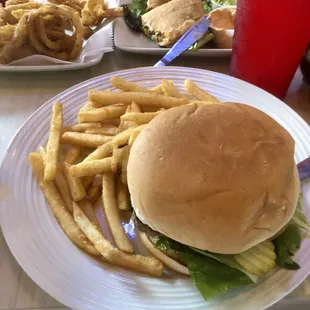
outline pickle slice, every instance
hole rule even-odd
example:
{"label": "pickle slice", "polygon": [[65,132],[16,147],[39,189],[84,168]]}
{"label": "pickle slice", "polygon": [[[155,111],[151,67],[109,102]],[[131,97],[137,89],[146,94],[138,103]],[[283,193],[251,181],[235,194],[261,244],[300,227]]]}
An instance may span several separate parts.
{"label": "pickle slice", "polygon": [[262,276],[272,270],[276,265],[275,261],[277,256],[274,250],[274,246],[272,242],[267,240],[255,246],[244,252],[234,255],[236,260],[243,268],[249,272],[259,276]]}

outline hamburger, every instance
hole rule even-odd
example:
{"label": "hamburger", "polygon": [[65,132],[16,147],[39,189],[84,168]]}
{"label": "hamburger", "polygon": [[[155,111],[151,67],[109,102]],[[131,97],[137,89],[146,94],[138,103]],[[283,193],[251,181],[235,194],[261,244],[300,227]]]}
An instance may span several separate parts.
{"label": "hamburger", "polygon": [[278,123],[262,111],[248,105],[236,103],[210,104],[210,105],[188,105],[170,109],[160,114],[147,125],[137,138],[131,148],[128,165],[128,183],[134,214],[134,220],[141,236],[142,241],[151,253],[162,261],[169,268],[191,277],[205,299],[209,299],[234,287],[247,285],[256,282],[259,277],[263,277],[277,265],[282,268],[298,269],[299,265],[292,259],[292,255],[300,246],[301,241],[299,227],[309,228],[301,209],[300,200],[300,184],[298,172],[294,159],[295,142],[291,135]]}

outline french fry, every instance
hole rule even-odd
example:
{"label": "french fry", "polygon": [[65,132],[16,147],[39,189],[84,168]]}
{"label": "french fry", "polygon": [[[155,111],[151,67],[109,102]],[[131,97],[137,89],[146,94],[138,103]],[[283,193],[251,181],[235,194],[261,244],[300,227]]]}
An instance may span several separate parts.
{"label": "french fry", "polygon": [[63,171],[68,183],[71,194],[72,197],[74,201],[79,201],[85,198],[86,196],[86,192],[84,187],[80,179],[75,177],[71,174],[71,168],[76,166],[72,166],[65,162],[62,166]]}
{"label": "french fry", "polygon": [[82,180],[81,178],[83,186],[87,192],[88,189],[91,185],[93,181],[94,177],[95,176],[84,176],[86,177],[82,177]]}
{"label": "french fry", "polygon": [[104,10],[104,17],[107,18],[120,17],[124,15],[123,7],[117,7],[115,8],[111,8]]}
{"label": "french fry", "polygon": [[129,146],[125,146],[124,149],[122,165],[121,172],[121,180],[123,184],[127,184],[127,168],[129,156],[129,152],[130,152]]}
{"label": "french fry", "polygon": [[102,127],[102,124],[100,122],[94,123],[95,122],[91,123],[82,123],[74,124],[69,126],[63,127],[62,133],[63,132],[68,132],[66,131],[75,132],[83,132],[89,129],[94,128],[98,128]]}
{"label": "french fry", "polygon": [[118,209],[123,211],[127,211],[131,210],[130,199],[128,188],[125,184],[123,184],[120,177],[117,177],[116,194],[117,203]]}
{"label": "french fry", "polygon": [[63,172],[62,168],[60,164],[57,165],[57,170],[55,180],[56,187],[57,187],[61,197],[66,207],[71,214],[72,214],[73,210],[72,209],[72,203],[73,201],[70,190],[69,185],[65,176]]}
{"label": "french fry", "polygon": [[189,80],[185,80],[184,85],[185,88],[187,92],[196,98],[202,101],[210,102],[214,104],[215,104],[221,103],[217,98],[203,90],[194,83],[193,81]]}
{"label": "french fry", "polygon": [[104,120],[99,123],[103,124],[106,124],[118,126],[120,125],[120,118],[118,117],[110,119],[108,119]]}
{"label": "french fry", "polygon": [[60,143],[80,146],[87,147],[97,147],[102,145],[112,140],[114,138],[110,136],[98,135],[90,134],[75,132],[66,132],[61,135]]}
{"label": "french fry", "polygon": [[114,148],[113,150],[111,162],[111,168],[112,172],[116,173],[117,172],[121,169],[123,156],[124,149],[122,148]]}
{"label": "french fry", "polygon": [[100,174],[104,173],[111,172],[111,157],[110,157],[102,159],[88,161],[84,161],[76,165],[75,165],[70,168],[70,175],[73,177],[78,178],[88,176],[95,176],[96,174]]}
{"label": "french fry", "polygon": [[[57,163],[57,169],[55,179],[54,181],[56,186],[65,205],[68,211],[72,214],[72,199],[68,183],[63,173],[61,165]],[[42,158],[44,165],[45,163],[45,159],[46,153],[44,147],[40,146],[38,149],[38,152]]]}
{"label": "french fry", "polygon": [[79,227],[94,245],[95,247],[108,262],[115,265],[150,275],[150,276],[159,277],[163,274],[164,267],[161,261],[154,257],[148,257],[140,255],[131,255],[123,252],[113,247],[113,246],[92,223],[88,219],[82,211],[77,204],[73,204],[73,212],[74,218]]}
{"label": "french fry", "polygon": [[93,152],[88,155],[84,160],[83,162],[87,162],[88,161],[102,159],[111,156],[113,149],[113,145],[111,141],[99,147]]}
{"label": "french fry", "polygon": [[85,131],[85,133],[94,134],[98,134],[110,136],[113,136],[117,134],[118,127],[117,127],[113,125],[106,124],[102,124],[102,127],[100,128],[90,128]]}
{"label": "french fry", "polygon": [[128,146],[132,146],[132,145],[136,139],[137,137],[146,126],[147,125],[140,125],[140,126],[135,128],[131,133],[128,144],[130,145]]}
{"label": "french fry", "polygon": [[163,79],[162,82],[162,88],[166,96],[168,96],[178,98],[184,98],[184,97],[176,88],[173,82],[171,81],[166,80],[168,79]]}
{"label": "french fry", "polygon": [[125,113],[125,114],[121,116],[121,121],[130,121],[134,122],[139,125],[146,124],[148,123],[159,114],[164,110],[160,110],[156,112],[137,113],[131,113],[133,112],[128,113]]}
{"label": "french fry", "polygon": [[81,201],[78,204],[83,213],[84,213],[92,224],[99,230],[101,230],[101,228],[97,218],[92,204],[90,200],[85,199]]}
{"label": "french fry", "polygon": [[113,92],[109,93],[102,91],[90,90],[88,94],[90,100],[95,107],[99,108],[105,106],[116,104],[120,102],[127,105],[131,104],[133,101],[140,105],[148,105],[155,106],[159,108],[170,108],[180,106],[189,103],[189,100],[186,98],[176,98],[163,96],[161,95],[145,93],[133,92]]}
{"label": "french fry", "polygon": [[[123,132],[125,130],[131,127],[135,127],[138,125],[134,122],[130,121],[121,120],[121,122],[117,130],[117,133]],[[131,109],[132,105],[128,105],[126,110],[125,113],[127,113],[131,112]]]}
{"label": "french fry", "polygon": [[44,163],[45,160],[46,152],[46,151],[44,147],[43,146],[39,146],[38,151],[38,152],[42,158]]}
{"label": "french fry", "polygon": [[44,166],[42,157],[38,154],[34,153],[30,153],[29,158],[32,169],[36,177],[40,187],[50,207],[52,212],[65,233],[75,245],[89,253],[93,255],[100,255],[93,245],[79,228],[73,219],[71,215],[67,210],[61,198],[53,181],[43,181],[44,171]]}
{"label": "french fry", "polygon": [[55,102],[53,106],[53,113],[51,122],[50,127],[50,131],[49,138],[47,143],[45,160],[44,179],[46,181],[50,181],[55,179],[57,166],[59,146],[59,142],[60,138],[62,125],[63,121],[62,106],[59,102]]}
{"label": "french fry", "polygon": [[198,107],[200,106],[213,104],[213,102],[209,101],[193,101],[188,104],[189,105],[194,105]]}
{"label": "french fry", "polygon": [[116,201],[115,188],[115,181],[113,173],[104,173],[102,179],[102,194],[103,206],[108,224],[112,234],[113,238],[118,249],[125,252],[130,253],[134,253],[134,250],[130,242],[122,225],[119,212]]}
{"label": "french fry", "polygon": [[10,12],[12,12],[21,9],[35,9],[39,8],[43,5],[42,3],[32,2],[28,2],[26,3],[22,3],[8,6],[8,8],[6,5],[6,9]]}
{"label": "french fry", "polygon": [[151,90],[152,92],[157,94],[160,95],[164,95],[164,90],[163,92],[162,84],[161,84],[159,85],[158,85],[152,88]]}
{"label": "french fry", "polygon": [[[110,105],[105,107],[99,108],[94,108],[90,107],[86,108],[82,108],[79,112],[78,117],[78,121],[79,123],[90,122],[99,122],[117,117],[118,117],[124,114],[127,107],[128,106],[117,104],[119,105]],[[109,93],[104,93],[107,94]]]}
{"label": "french fry", "polygon": [[126,92],[137,92],[146,93],[150,93],[153,91],[147,90],[149,89],[143,87],[136,84],[120,78],[118,77],[112,77],[110,80],[111,84],[116,88],[122,90]]}
{"label": "french fry", "polygon": [[75,164],[80,158],[81,154],[81,147],[77,146],[71,146],[71,147],[67,153],[66,152],[65,161],[66,162],[71,165]]}
{"label": "french fry", "polygon": [[118,148],[124,145],[128,144],[128,143],[131,133],[134,129],[134,128],[138,128],[136,127],[133,127],[129,128],[115,136],[111,142],[114,148]]}
{"label": "french fry", "polygon": [[96,175],[92,183],[87,192],[87,195],[90,200],[94,203],[98,200],[101,195],[102,189],[102,175]]}
{"label": "french fry", "polygon": [[131,107],[129,112],[137,113],[141,113],[141,110],[138,104],[134,102],[132,102]]}

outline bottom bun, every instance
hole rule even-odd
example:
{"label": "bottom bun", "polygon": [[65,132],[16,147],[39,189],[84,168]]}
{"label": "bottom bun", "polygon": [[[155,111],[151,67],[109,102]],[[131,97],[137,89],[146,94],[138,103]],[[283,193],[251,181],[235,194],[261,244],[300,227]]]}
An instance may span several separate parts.
{"label": "bottom bun", "polygon": [[181,273],[185,275],[189,275],[189,269],[184,266],[175,260],[171,258],[158,249],[154,247],[153,243],[151,242],[145,233],[141,232],[139,232],[139,234],[143,243],[151,254],[155,257],[159,259],[164,265],[173,270],[177,272]]}

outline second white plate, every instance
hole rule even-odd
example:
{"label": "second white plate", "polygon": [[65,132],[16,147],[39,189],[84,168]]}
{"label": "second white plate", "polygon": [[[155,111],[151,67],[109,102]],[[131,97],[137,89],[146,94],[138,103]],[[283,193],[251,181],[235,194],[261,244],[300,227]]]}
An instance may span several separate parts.
{"label": "second white plate", "polygon": [[[118,18],[114,23],[114,38],[115,46],[120,49],[128,52],[144,54],[163,55],[167,53],[171,49],[167,48],[161,48],[142,33],[134,31],[128,27],[124,19],[125,18]],[[182,55],[197,57],[199,56],[214,57],[219,57],[230,56],[232,51],[231,49],[202,48],[195,52],[186,52]],[[131,0],[120,0],[119,3],[121,5],[126,4],[131,2]],[[114,6],[115,0],[110,0],[110,4],[111,2]]]}

